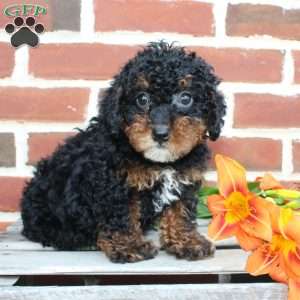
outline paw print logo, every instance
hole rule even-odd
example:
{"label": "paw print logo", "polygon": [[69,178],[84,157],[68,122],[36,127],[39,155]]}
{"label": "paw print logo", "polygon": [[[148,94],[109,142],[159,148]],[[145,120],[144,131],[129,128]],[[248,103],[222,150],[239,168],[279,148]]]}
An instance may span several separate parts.
{"label": "paw print logo", "polygon": [[39,23],[37,25],[35,19],[32,17],[27,17],[25,21],[22,17],[16,17],[14,20],[13,24],[11,23],[7,24],[5,28],[5,31],[10,34],[12,34],[11,38],[11,42],[12,46],[17,48],[18,47],[24,44],[26,44],[32,47],[38,46],[39,40],[38,34],[39,34],[43,33],[45,29],[43,25]]}

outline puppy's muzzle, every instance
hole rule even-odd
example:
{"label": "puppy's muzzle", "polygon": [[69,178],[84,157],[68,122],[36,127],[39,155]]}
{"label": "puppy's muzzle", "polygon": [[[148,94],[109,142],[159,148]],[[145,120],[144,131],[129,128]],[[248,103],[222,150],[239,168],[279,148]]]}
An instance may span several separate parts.
{"label": "puppy's muzzle", "polygon": [[153,126],[152,132],[154,140],[158,141],[159,142],[166,142],[169,138],[169,127],[166,125],[158,125],[154,127]]}
{"label": "puppy's muzzle", "polygon": [[152,131],[152,135],[154,140],[161,144],[162,143],[168,141],[170,134],[170,109],[169,105],[162,105],[155,108],[150,112],[150,116]]}

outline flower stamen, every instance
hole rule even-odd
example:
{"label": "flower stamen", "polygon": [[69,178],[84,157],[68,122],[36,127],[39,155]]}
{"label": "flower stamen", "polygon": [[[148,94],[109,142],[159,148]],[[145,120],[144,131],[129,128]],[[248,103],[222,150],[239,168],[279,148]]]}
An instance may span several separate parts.
{"label": "flower stamen", "polygon": [[247,218],[250,212],[248,200],[247,199],[242,193],[238,192],[232,192],[229,196],[229,197],[225,199],[224,204],[224,205],[227,210],[227,212],[225,216],[226,222],[230,224],[234,224]]}

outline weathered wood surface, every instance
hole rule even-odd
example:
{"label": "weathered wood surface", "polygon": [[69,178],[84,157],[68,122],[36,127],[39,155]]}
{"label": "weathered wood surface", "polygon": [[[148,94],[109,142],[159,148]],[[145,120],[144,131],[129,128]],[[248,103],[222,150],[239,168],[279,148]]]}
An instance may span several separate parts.
{"label": "weathered wood surface", "polygon": [[0,276],[0,287],[3,286],[11,286],[15,284],[19,278],[19,276]]}
{"label": "weathered wood surface", "polygon": [[[190,262],[183,260],[179,260],[161,251],[155,259],[132,264],[114,264],[109,261],[101,251],[53,251],[52,247],[44,248],[39,244],[31,242],[25,239],[20,233],[22,226],[20,221],[9,228],[8,232],[0,234],[0,276],[14,275],[47,274],[86,274],[90,275],[97,274],[180,274],[208,274],[206,273],[220,274],[243,273],[247,255],[246,253],[238,249],[219,249],[214,258],[206,259],[202,261]],[[218,247],[229,247],[237,244],[232,240],[217,244]],[[201,221],[199,225],[199,230],[204,233],[207,229],[207,221]],[[158,246],[158,232],[151,232],[148,238],[153,239]]]}
{"label": "weathered wood surface", "polygon": [[[29,241],[24,237],[20,234],[22,227],[21,221],[18,222],[9,227],[8,231],[4,233],[0,233],[0,251],[6,251],[10,250],[19,251],[48,251],[53,248],[47,247],[43,247],[38,243],[34,243]],[[225,240],[216,242],[216,246],[220,248],[237,246],[236,240],[233,238]],[[207,227],[208,221],[204,220],[199,220],[199,231],[204,234],[208,233],[207,232]],[[152,240],[158,244],[158,232],[153,231],[148,234],[147,238]]]}
{"label": "weathered wood surface", "polygon": [[[242,251],[238,249],[221,249],[217,251],[214,258],[206,259],[202,261],[190,262],[183,260],[179,260],[161,251],[155,259],[132,264],[114,264],[109,261],[101,251],[55,251],[51,248],[43,248],[40,244],[31,242],[25,239],[20,233],[22,226],[21,222],[18,222],[9,228],[8,232],[0,235],[0,275],[4,276],[9,275],[52,274],[135,274],[208,274],[206,273],[220,274],[243,273],[246,259],[246,254]],[[236,245],[234,240],[216,244],[219,247]],[[151,232],[148,238],[153,239],[158,246],[158,232]],[[207,229],[206,220],[199,225],[199,230],[204,233]]]}
{"label": "weathered wood surface", "polygon": [[0,275],[19,275],[42,274],[87,274],[91,275],[96,274],[129,274],[223,274],[244,273],[244,269],[247,257],[246,253],[239,249],[218,250],[213,258],[196,261],[187,262],[186,260],[179,260],[163,251],[154,259],[130,264],[115,264],[110,262],[101,251],[74,251],[70,252],[58,251],[0,251]]}
{"label": "weathered wood surface", "polygon": [[[9,287],[18,276],[27,275],[111,275],[133,275],[218,274],[224,284],[231,274],[243,273],[248,254],[239,249],[229,249],[237,244],[234,239],[216,245],[220,248],[216,253],[215,257],[201,261],[188,262],[184,260],[178,260],[162,251],[155,259],[132,264],[112,264],[100,251],[55,251],[51,248],[43,248],[38,244],[27,241],[20,233],[22,223],[18,222],[9,228],[8,232],[0,235],[0,300],[53,300],[70,299],[74,300],[86,298],[90,300],[98,299],[115,300],[135,300],[143,298],[143,300],[163,299],[178,300],[265,300],[285,300],[287,296],[287,289],[285,285],[268,283],[260,284],[234,284],[163,285],[114,286],[64,287]],[[199,230],[205,233],[207,229],[206,221],[199,223]],[[157,242],[158,232],[152,232],[149,237]]]}
{"label": "weathered wood surface", "polygon": [[95,300],[103,299],[108,300],[158,300],[162,299],[167,300],[254,300],[287,300],[287,290],[286,286],[279,284],[273,284],[251,284],[201,285],[160,285],[102,286],[76,287],[24,287],[0,288],[0,300],[59,300],[63,299],[82,300],[82,299]]}

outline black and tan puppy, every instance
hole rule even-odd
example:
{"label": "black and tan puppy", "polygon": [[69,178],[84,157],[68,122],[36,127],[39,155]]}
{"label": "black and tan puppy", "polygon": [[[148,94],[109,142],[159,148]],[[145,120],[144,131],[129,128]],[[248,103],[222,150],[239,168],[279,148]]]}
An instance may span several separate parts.
{"label": "black and tan puppy", "polygon": [[157,248],[144,238],[144,233],[159,217],[161,246],[168,252],[178,257],[191,260],[204,258],[214,252],[214,246],[197,232],[195,220],[197,199],[194,195],[201,183],[201,178],[209,157],[206,139],[216,140],[220,133],[225,112],[224,97],[216,90],[219,82],[211,67],[202,59],[180,47],[161,42],[151,43],[130,60],[115,77],[101,102],[98,116],[92,119],[87,129],[66,140],[65,144],[58,147],[52,156],[39,162],[34,176],[25,188],[22,202],[23,234],[31,240],[60,249],[69,250],[97,245],[113,262],[132,262],[153,258],[157,253]]}

